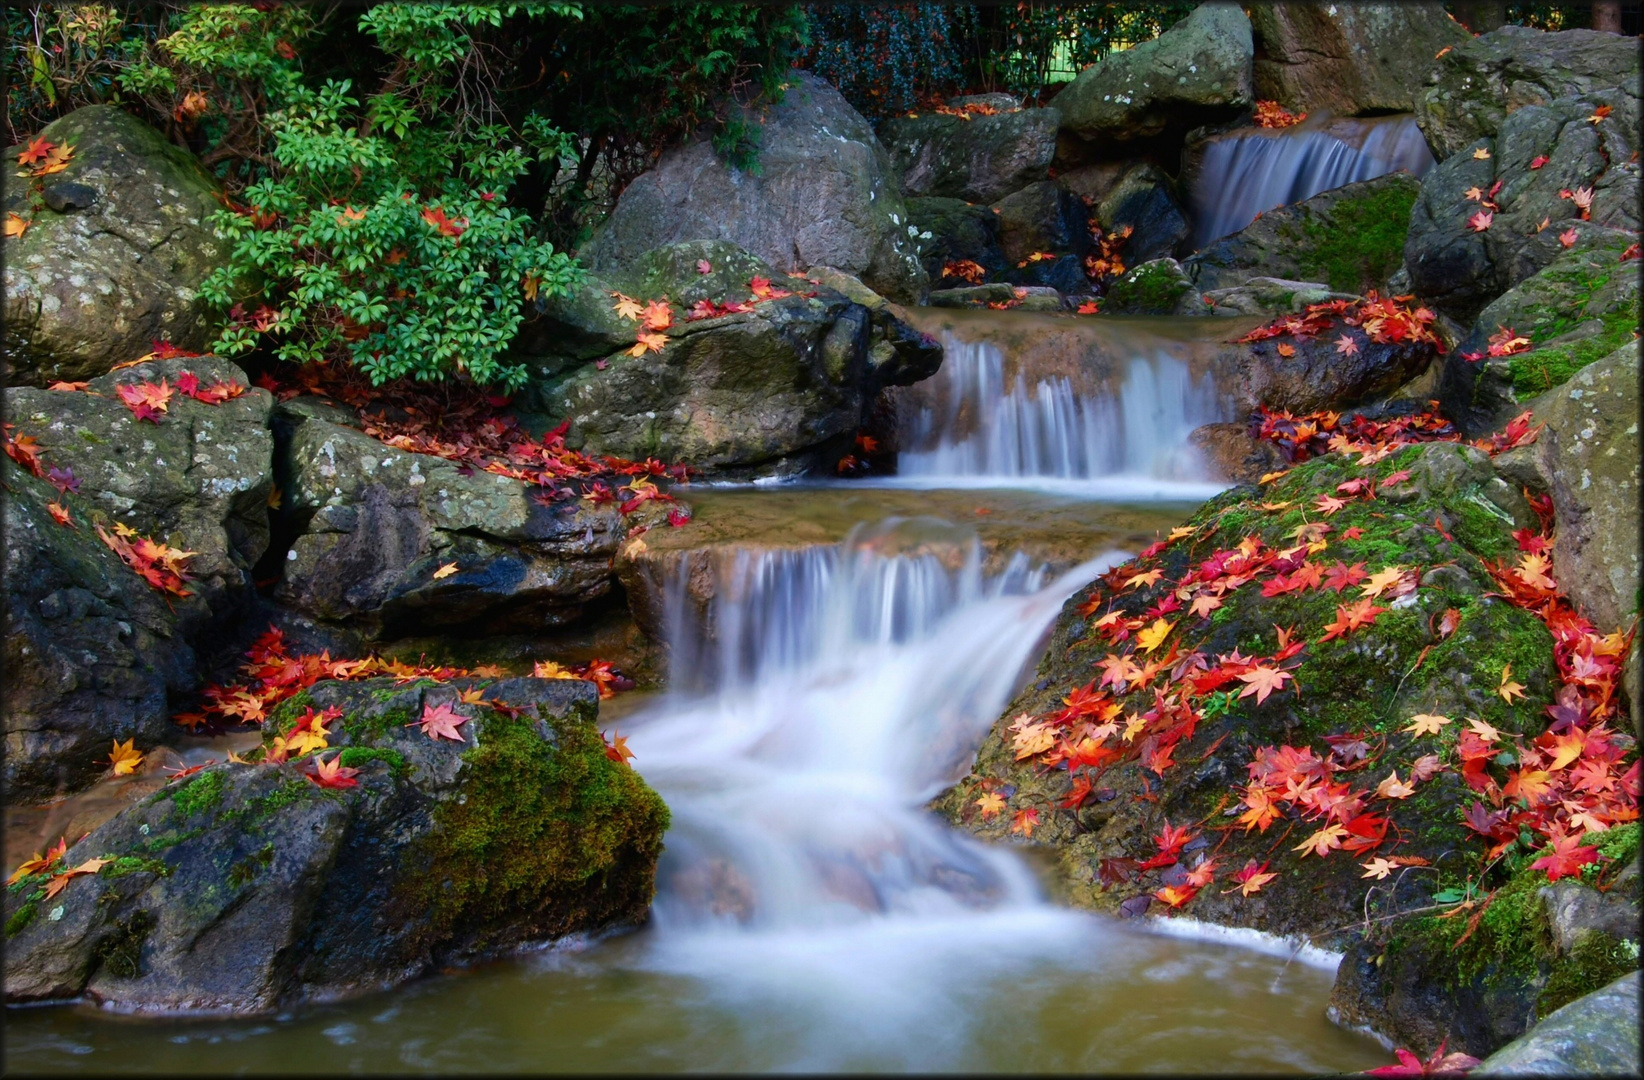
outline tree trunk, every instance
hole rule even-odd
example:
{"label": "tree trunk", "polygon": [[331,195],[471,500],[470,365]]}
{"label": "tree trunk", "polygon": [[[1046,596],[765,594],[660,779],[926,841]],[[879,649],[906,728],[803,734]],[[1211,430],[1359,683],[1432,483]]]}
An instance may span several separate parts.
{"label": "tree trunk", "polygon": [[1618,34],[1622,33],[1621,0],[1595,0],[1592,6],[1592,29]]}
{"label": "tree trunk", "polygon": [[1454,2],[1450,6],[1456,20],[1475,34],[1483,34],[1500,27],[1506,23],[1506,4],[1489,0],[1464,0],[1464,2]]}

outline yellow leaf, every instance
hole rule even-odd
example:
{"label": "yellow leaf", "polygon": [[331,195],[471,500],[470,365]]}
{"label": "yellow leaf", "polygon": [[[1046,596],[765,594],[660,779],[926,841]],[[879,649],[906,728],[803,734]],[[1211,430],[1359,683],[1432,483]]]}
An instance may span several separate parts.
{"label": "yellow leaf", "polygon": [[14,213],[8,213],[4,228],[4,237],[20,237],[30,225],[30,221]]}
{"label": "yellow leaf", "polygon": [[609,294],[616,298],[618,302],[613,308],[616,314],[621,318],[636,322],[643,316],[644,308],[638,301],[619,292],[613,292]]}
{"label": "yellow leaf", "polygon": [[1511,667],[1510,663],[1504,666],[1498,693],[1509,705],[1513,704],[1515,696],[1520,698],[1524,697],[1524,685],[1515,681],[1510,681]]}
{"label": "yellow leaf", "polygon": [[666,336],[660,333],[643,332],[638,335],[636,344],[627,351],[630,356],[638,358],[648,352],[657,352],[662,350],[667,342]]}
{"label": "yellow leaf", "polygon": [[1174,624],[1159,617],[1151,626],[1138,632],[1137,639],[1144,652],[1150,653],[1158,648],[1168,636],[1173,628]]}
{"label": "yellow leaf", "polygon": [[440,580],[458,573],[458,565],[455,561],[440,566],[432,575],[434,580]]}
{"label": "yellow leaf", "polygon": [[142,764],[145,754],[134,750],[134,738],[122,742],[114,740],[110,760],[115,775],[130,775]]}
{"label": "yellow leaf", "polygon": [[1453,722],[1450,718],[1442,715],[1430,714],[1419,714],[1411,717],[1411,723],[1401,730],[1421,735],[1437,735],[1442,727]]}
{"label": "yellow leaf", "polygon": [[1475,150],[1472,155],[1475,160],[1487,160],[1491,158],[1489,150],[1481,147]]}
{"label": "yellow leaf", "polygon": [[1286,475],[1290,471],[1289,469],[1266,473],[1260,478],[1259,482],[1262,486],[1275,481]]}
{"label": "yellow leaf", "polygon": [[1404,799],[1414,793],[1415,788],[1399,779],[1395,769],[1388,777],[1382,780],[1376,789],[1376,795],[1391,799]]}
{"label": "yellow leaf", "polygon": [[996,816],[1004,810],[1006,805],[1005,800],[996,792],[987,792],[974,802],[979,807],[983,817],[989,817]]}
{"label": "yellow leaf", "polygon": [[1397,865],[1388,859],[1379,856],[1360,865],[1366,870],[1362,877],[1380,880],[1386,878]]}

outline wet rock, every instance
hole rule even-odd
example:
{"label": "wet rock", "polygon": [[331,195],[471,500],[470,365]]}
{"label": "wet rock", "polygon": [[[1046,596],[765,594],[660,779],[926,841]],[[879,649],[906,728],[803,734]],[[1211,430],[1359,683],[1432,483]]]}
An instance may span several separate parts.
{"label": "wet rock", "polygon": [[978,307],[993,303],[1007,303],[1018,298],[1014,287],[1007,283],[996,283],[936,290],[930,294],[929,301],[931,307]]}
{"label": "wet rock", "polygon": [[1217,423],[1200,426],[1189,435],[1189,443],[1199,451],[1212,474],[1233,483],[1256,484],[1264,474],[1285,470],[1289,464],[1275,443],[1252,436],[1248,425],[1240,423]]}
{"label": "wet rock", "polygon": [[[1562,385],[1572,374],[1630,341],[1640,318],[1639,279],[1620,258],[1637,234],[1580,222],[1573,247],[1562,252],[1542,270],[1518,283],[1489,304],[1479,315],[1470,333],[1445,359],[1439,391],[1442,408],[1469,435],[1481,435],[1498,428],[1522,411],[1535,395]],[[1530,350],[1503,357],[1489,356],[1489,345],[1506,328],[1532,342]]]}
{"label": "wet rock", "polygon": [[922,234],[929,232],[932,239],[922,242],[924,266],[934,289],[957,286],[956,279],[943,277],[943,269],[949,262],[970,261],[979,264],[990,277],[1002,274],[1008,266],[999,242],[999,218],[990,207],[966,202],[960,199],[910,197],[907,201],[909,220]]}
{"label": "wet rock", "polygon": [[1410,111],[1440,51],[1472,42],[1472,36],[1446,13],[1441,3],[1343,4],[1311,2],[1260,4],[1249,8],[1255,47],[1254,68],[1255,96],[1299,111],[1325,111],[1341,116]]}
{"label": "wet rock", "polygon": [[247,387],[247,376],[235,365],[214,356],[151,362],[94,379],[84,393],[15,388],[5,390],[6,412],[11,421],[49,447],[48,463],[71,471],[79,482],[79,494],[111,523],[118,522],[178,549],[195,553],[188,566],[193,588],[221,618],[232,615],[252,592],[251,569],[269,544],[268,502],[273,486],[273,437],[268,425],[273,402],[268,390],[254,388],[221,404],[207,405],[181,394],[174,395],[160,424],[137,420],[117,395],[117,387],[143,382],[177,384],[179,377],[191,372],[204,387],[222,381]]}
{"label": "wet rock", "polygon": [[[90,519],[91,503],[77,496],[63,496],[6,458],[0,464],[7,491],[3,506],[6,632],[4,641],[5,693],[0,699],[5,735],[3,787],[8,804],[45,799],[85,787],[106,771],[112,740],[135,739],[140,747],[152,746],[171,730],[169,697],[197,686],[192,639],[210,616],[201,597],[167,598],[152,588],[97,538]],[[46,507],[60,498],[70,509],[78,528],[62,527],[51,518]]]}
{"label": "wet rock", "polygon": [[902,192],[908,196],[937,196],[989,204],[1030,183],[1045,179],[1056,149],[1056,135],[1062,116],[1056,108],[1015,109],[994,115],[978,114],[964,117],[935,113],[886,119],[877,132],[902,178]]}
{"label": "wet rock", "polygon": [[1395,173],[1324,192],[1298,203],[1266,212],[1241,231],[1223,238],[1182,261],[1197,289],[1208,292],[1239,286],[1253,278],[1266,277],[1324,283],[1337,292],[1359,294],[1371,289],[1385,291],[1388,278],[1399,269],[1405,255],[1406,230],[1421,184],[1406,173]]}
{"label": "wet rock", "polygon": [[868,124],[831,85],[807,72],[793,72],[784,98],[763,116],[759,175],[743,172],[723,162],[707,139],[696,139],[663,155],[656,167],[629,184],[601,231],[580,251],[584,264],[601,276],[631,264],[655,248],[687,240],[723,240],[738,244],[779,269],[792,272],[813,264],[833,266],[857,276],[883,296],[915,303],[928,286],[912,237],[898,181],[888,155]]}
{"label": "wet rock", "polygon": [[[567,304],[544,307],[531,332],[529,361],[539,374],[525,396],[533,410],[572,422],[570,439],[600,453],[636,459],[653,456],[711,471],[803,468],[839,439],[854,435],[875,395],[886,386],[907,384],[932,375],[941,362],[941,347],[906,323],[898,309],[849,273],[831,266],[815,279],[786,277],[743,249],[721,241],[694,241],[660,247],[608,278],[589,275]],[[645,301],[666,297],[679,308],[665,349],[634,358],[629,351],[639,328],[636,322],[605,318],[616,290]],[[748,302],[753,277],[764,277],[793,295],[757,304],[751,311],[692,321],[683,313],[700,300]],[[568,337],[573,353],[547,353]],[[586,361],[603,350],[606,359]]]}
{"label": "wet rock", "polygon": [[[523,482],[490,473],[467,470],[447,459],[399,450],[351,428],[306,416],[282,404],[277,417],[291,432],[280,448],[291,483],[285,499],[301,526],[275,594],[279,601],[316,618],[345,625],[370,637],[390,638],[428,630],[471,627],[484,634],[561,625],[574,619],[611,588],[609,562],[633,520],[651,520],[654,503],[625,518],[613,505],[594,506],[583,500],[546,504],[530,497]],[[436,579],[440,567],[454,563],[459,571]]]}
{"label": "wet rock", "polygon": [[1110,314],[1142,314],[1147,315],[1200,314],[1205,312],[1207,306],[1180,264],[1172,258],[1161,258],[1134,267],[1109,285],[1103,301],[1103,312]]}
{"label": "wet rock", "polygon": [[1639,1074],[1641,1065],[1638,1019],[1640,974],[1635,971],[1549,1015],[1529,1032],[1489,1056],[1469,1074],[1474,1077],[1521,1076],[1630,1076]]}
{"label": "wet rock", "polygon": [[1128,262],[1139,263],[1174,254],[1189,234],[1187,219],[1173,192],[1173,183],[1160,169],[1146,163],[1131,168],[1096,204],[1096,217],[1109,234],[1128,226],[1134,231],[1122,249]]}
{"label": "wet rock", "polygon": [[[1365,341],[1352,357],[1337,352],[1334,338],[1322,334],[1318,337],[1263,341],[1236,345],[1236,372],[1227,384],[1241,409],[1253,411],[1260,405],[1302,413],[1326,409],[1343,409],[1389,395],[1429,367],[1437,353],[1434,345],[1422,343],[1385,344]],[[1295,351],[1287,357],[1278,349],[1282,343]]]}
{"label": "wet rock", "polygon": [[1439,60],[1426,88],[1415,96],[1415,112],[1435,156],[1441,161],[1503,131],[1506,120],[1526,107],[1549,104],[1556,99],[1619,87],[1632,87],[1635,97],[1640,69],[1636,39],[1584,29],[1548,33],[1527,27],[1508,25],[1462,43]]}
{"label": "wet rock", "polygon": [[1209,291],[1203,294],[1202,310],[1191,312],[1197,314],[1271,316],[1303,312],[1306,307],[1339,299],[1357,299],[1351,294],[1333,292],[1325,283],[1294,281],[1269,277],[1254,277],[1237,286]]}
{"label": "wet rock", "polygon": [[1057,96],[1056,105],[1062,114],[1063,130],[1088,141],[1123,142],[1157,136],[1172,130],[1182,132],[1222,116],[1231,117],[1254,103],[1252,76],[1253,47],[1250,21],[1238,6],[1225,3],[1200,4],[1187,18],[1156,39],[1110,55],[1084,71]]}
{"label": "wet rock", "polygon": [[[1519,108],[1504,120],[1498,134],[1476,140],[1426,173],[1411,216],[1404,256],[1414,289],[1422,299],[1461,323],[1471,323],[1492,300],[1554,262],[1566,252],[1560,237],[1574,225],[1579,236],[1597,228],[1639,231],[1639,164],[1631,158],[1638,146],[1639,105],[1636,68],[1630,86],[1592,91]],[[1475,229],[1475,219],[1482,209],[1481,198],[1467,196],[1474,188],[1485,197],[1493,190],[1498,207],[1484,230]],[[1590,223],[1578,223],[1582,212],[1571,195],[1579,190],[1591,193]],[[1588,119],[1605,105],[1615,112],[1595,124]]]}
{"label": "wet rock", "polygon": [[1058,253],[1071,251],[1081,258],[1089,247],[1088,212],[1083,203],[1052,181],[1041,181],[1027,186],[999,201],[994,208],[997,213],[1001,247],[1007,264],[1015,266],[1028,260],[1031,255],[1041,252]]}
{"label": "wet rock", "polygon": [[[188,153],[168,143],[161,134],[112,105],[81,107],[42,129],[40,137],[75,149],[67,169],[42,179],[44,210],[29,209],[29,182],[13,177],[7,181],[6,209],[32,221],[24,235],[5,239],[5,355],[8,385],[86,380],[151,350],[153,340],[167,337],[182,348],[203,349],[210,335],[195,295],[207,274],[227,256],[210,222],[222,205],[216,200],[217,185]],[[10,147],[5,160],[15,163],[22,147]]]}
{"label": "wet rock", "polygon": [[[1584,936],[1596,932],[1621,940],[1639,938],[1639,906],[1635,897],[1628,894],[1626,883],[1605,893],[1576,880],[1565,879],[1541,889],[1539,895],[1554,949],[1561,957],[1575,954]],[[1633,876],[1637,875],[1636,861],[1630,869]]]}
{"label": "wet rock", "polygon": [[[264,1013],[310,998],[331,998],[387,987],[451,963],[473,960],[518,946],[642,921],[647,912],[668,811],[632,769],[609,760],[596,727],[597,696],[586,682],[531,680],[492,684],[486,694],[523,710],[516,717],[455,701],[460,684],[422,689],[384,680],[321,684],[271,717],[268,738],[292,726],[304,705],[339,708],[326,758],[360,770],[355,788],[323,789],[308,778],[313,759],[283,764],[219,764],[128,809],[69,849],[70,866],[95,857],[111,861],[48,900],[39,874],[7,890],[8,950],[4,989],[8,1003],[79,996],[130,1011]],[[409,723],[436,702],[468,716],[460,741],[434,740]]]}

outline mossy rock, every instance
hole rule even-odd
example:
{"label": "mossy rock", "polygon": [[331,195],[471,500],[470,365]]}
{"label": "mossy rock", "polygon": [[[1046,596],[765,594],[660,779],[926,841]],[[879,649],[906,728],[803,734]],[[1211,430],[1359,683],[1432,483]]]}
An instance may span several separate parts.
{"label": "mossy rock", "polygon": [[[1539,731],[1556,684],[1552,637],[1535,615],[1486,594],[1491,580],[1481,561],[1513,551],[1512,530],[1535,521],[1523,494],[1501,481],[1482,452],[1446,443],[1407,448],[1367,470],[1339,454],[1307,462],[1265,488],[1238,487],[1207,503],[1187,524],[1198,531],[1158,555],[1161,583],[1115,592],[1099,582],[1067,602],[1033,683],[1011,705],[981,747],[972,773],[934,804],[953,823],[991,839],[1008,839],[1013,812],[1036,808],[1041,820],[1031,839],[1055,856],[1058,888],[1072,903],[1110,912],[1161,887],[1152,873],[1109,888],[1101,879],[1104,858],[1149,859],[1162,824],[1200,823],[1226,875],[1254,857],[1280,876],[1254,897],[1207,887],[1182,913],[1196,918],[1283,934],[1303,934],[1339,948],[1361,917],[1368,883],[1354,858],[1339,852],[1322,859],[1292,850],[1318,824],[1282,821],[1262,833],[1233,824],[1250,760],[1261,746],[1287,744],[1331,754],[1324,737],[1357,732],[1372,746],[1373,767],[1353,784],[1360,789],[1428,754],[1451,755],[1455,726],[1432,738],[1402,731],[1416,712],[1478,717],[1509,731]],[[1328,546],[1314,561],[1364,563],[1371,574],[1395,563],[1421,572],[1421,586],[1365,628],[1325,643],[1322,630],[1354,595],[1319,589],[1264,598],[1258,585],[1240,587],[1208,620],[1174,613],[1183,653],[1271,655],[1278,649],[1277,627],[1307,642],[1292,682],[1260,703],[1250,697],[1227,700],[1178,745],[1163,778],[1133,762],[1112,767],[1096,783],[1109,791],[1074,810],[1061,806],[1072,784],[1069,773],[1015,760],[1009,718],[1058,712],[1066,695],[1102,676],[1094,664],[1110,651],[1078,610],[1100,591],[1099,607],[1138,616],[1162,600],[1188,568],[1252,535],[1277,548],[1289,547],[1298,526],[1321,519],[1312,502],[1351,477],[1406,470],[1414,475],[1373,501],[1355,500],[1329,518]],[[1398,853],[1421,856],[1443,869],[1471,865],[1474,852],[1461,813],[1473,795],[1449,769],[1419,785],[1416,795],[1396,802],[1371,799],[1404,840]],[[1397,885],[1399,903],[1420,904],[1431,893],[1431,874],[1408,874]],[[975,802],[988,789],[1007,794],[1009,812],[985,818]],[[1495,691],[1508,664],[1527,697],[1509,706]],[[1455,633],[1441,638],[1435,628],[1452,607],[1460,617]],[[1151,691],[1122,699],[1128,711],[1152,708]]]}
{"label": "mossy rock", "polygon": [[[98,855],[110,860],[99,873],[45,900],[42,875],[24,879],[6,891],[8,1002],[79,996],[141,1011],[265,1012],[303,999],[361,992],[530,943],[633,924],[646,918],[668,813],[660,798],[625,764],[612,760],[596,727],[597,693],[582,681],[517,679],[491,683],[322,682],[274,712],[266,724],[266,742],[289,732],[306,708],[339,708],[323,757],[360,770],[355,788],[323,788],[311,780],[312,758],[279,764],[217,764],[125,811],[69,850],[70,866]],[[460,741],[435,740],[416,725],[426,706],[447,705],[467,716]],[[462,703],[458,693],[475,689],[508,708]]]}
{"label": "mossy rock", "polygon": [[1103,306],[1104,313],[1111,314],[1162,315],[1204,313],[1205,305],[1180,264],[1173,258],[1158,258],[1135,267],[1109,285]]}

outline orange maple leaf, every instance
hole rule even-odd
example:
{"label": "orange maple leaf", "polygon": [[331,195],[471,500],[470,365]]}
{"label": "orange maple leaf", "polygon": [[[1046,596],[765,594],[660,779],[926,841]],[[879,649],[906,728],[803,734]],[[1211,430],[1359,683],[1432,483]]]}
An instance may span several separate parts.
{"label": "orange maple leaf", "polygon": [[1240,699],[1255,694],[1260,705],[1273,691],[1283,689],[1285,681],[1293,679],[1291,672],[1265,665],[1256,667],[1249,671],[1238,675],[1238,679],[1248,685],[1239,694]]}

